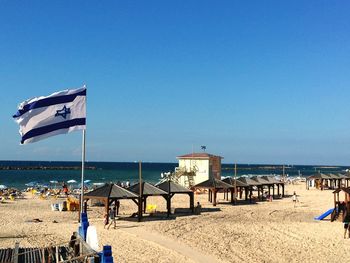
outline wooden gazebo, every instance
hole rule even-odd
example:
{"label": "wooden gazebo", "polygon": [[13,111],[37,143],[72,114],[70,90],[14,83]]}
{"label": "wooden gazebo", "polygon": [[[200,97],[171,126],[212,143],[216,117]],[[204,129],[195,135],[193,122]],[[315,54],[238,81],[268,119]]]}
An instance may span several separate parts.
{"label": "wooden gazebo", "polygon": [[[146,210],[147,200],[148,196],[159,196],[163,197],[166,201],[167,205],[167,212],[169,217],[171,210],[170,201],[168,197],[168,193],[155,186],[151,184],[146,182],[142,182],[141,193],[142,198],[141,203],[141,207],[139,207],[139,211],[141,211],[141,215],[139,215],[139,217],[143,217],[142,210],[144,214]],[[132,192],[138,196],[140,195],[140,185],[141,184],[137,183],[128,188],[128,190]]]}
{"label": "wooden gazebo", "polygon": [[284,197],[285,193],[284,189],[285,185],[284,182],[280,181],[276,179],[272,176],[261,176],[260,178],[270,183],[268,186],[268,192],[270,196],[271,194],[270,188],[272,188],[272,195],[274,199],[275,197],[275,186],[277,186],[277,196],[280,197],[280,186],[282,189],[282,197]]}
{"label": "wooden gazebo", "polygon": [[117,206],[117,200],[126,199],[130,199],[136,203],[136,205],[140,205],[138,203],[138,196],[131,192],[115,184],[104,184],[106,185],[100,187],[85,194],[84,195],[84,200],[88,201],[89,199],[93,199],[98,200],[103,202],[105,206],[106,213],[108,213],[109,209],[109,208],[114,202],[114,206]]}
{"label": "wooden gazebo", "polygon": [[248,195],[249,197],[249,201],[252,202],[253,188],[253,187],[257,187],[258,193],[258,199],[260,199],[260,189],[262,186],[263,185],[255,180],[250,179],[252,178],[246,177],[241,177],[236,180],[242,182],[248,186],[246,187],[245,188],[245,200],[248,200]]}
{"label": "wooden gazebo", "polygon": [[208,200],[213,203],[213,206],[216,206],[217,202],[217,192],[220,190],[225,190],[230,189],[231,191],[231,203],[235,202],[234,201],[233,195],[234,191],[234,187],[233,186],[215,178],[211,178],[194,186],[192,187],[195,189],[207,189],[209,190],[208,195]]}
{"label": "wooden gazebo", "polygon": [[194,193],[193,191],[178,184],[174,182],[170,181],[165,181],[159,184],[156,184],[156,188],[157,187],[164,191],[168,193],[168,197],[170,200],[170,204],[169,202],[170,207],[167,211],[171,211],[171,201],[172,197],[176,194],[185,194],[189,195],[190,199],[190,208],[193,214],[194,210]]}
{"label": "wooden gazebo", "polygon": [[348,173],[343,174],[339,173],[338,172],[337,177],[338,175],[341,180],[341,182],[340,186],[347,187],[349,187],[350,185],[350,174]]}
{"label": "wooden gazebo", "polygon": [[[239,196],[241,200],[242,197],[242,191],[249,187],[248,185],[243,182],[238,180],[231,177],[226,177],[226,178],[222,180],[224,182],[233,186],[233,189],[236,185],[237,191],[236,195],[240,195]],[[226,200],[228,200],[228,195],[229,189],[226,189]],[[237,199],[238,196],[236,196]],[[235,192],[235,189],[234,190]]]}
{"label": "wooden gazebo", "polygon": [[344,179],[345,183],[345,186],[347,186],[350,179],[350,177],[346,175],[340,174],[330,174],[316,173],[316,174],[309,176],[306,180],[306,187],[309,191],[309,189],[311,185],[315,185],[316,189],[324,190],[325,189],[334,189],[338,188],[342,186],[342,182]]}

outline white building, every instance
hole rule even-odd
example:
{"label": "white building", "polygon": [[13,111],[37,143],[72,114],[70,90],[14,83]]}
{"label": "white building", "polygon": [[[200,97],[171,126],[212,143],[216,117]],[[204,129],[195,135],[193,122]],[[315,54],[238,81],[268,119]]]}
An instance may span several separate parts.
{"label": "white building", "polygon": [[178,183],[186,187],[192,187],[192,186],[207,180],[210,178],[214,177],[220,180],[221,178],[221,160],[223,157],[210,154],[206,153],[191,153],[189,154],[183,155],[176,157],[179,161],[179,165],[176,169],[176,174],[178,178]]}

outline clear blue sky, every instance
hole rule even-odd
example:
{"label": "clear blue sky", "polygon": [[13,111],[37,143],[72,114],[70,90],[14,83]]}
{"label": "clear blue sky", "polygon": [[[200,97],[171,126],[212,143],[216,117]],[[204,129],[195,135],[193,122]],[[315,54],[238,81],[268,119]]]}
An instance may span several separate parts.
{"label": "clear blue sky", "polygon": [[93,161],[176,161],[175,156],[193,151],[200,151],[200,145],[206,145],[208,152],[224,156],[224,162],[255,163],[317,164],[350,164],[350,6],[349,1],[176,1],[0,1],[0,85],[1,89],[0,134],[1,141],[0,160],[80,160],[81,132],[57,136],[37,143],[21,146],[17,125],[10,116],[15,113],[18,103],[30,97],[50,94],[55,91],[88,85],[87,159]]}

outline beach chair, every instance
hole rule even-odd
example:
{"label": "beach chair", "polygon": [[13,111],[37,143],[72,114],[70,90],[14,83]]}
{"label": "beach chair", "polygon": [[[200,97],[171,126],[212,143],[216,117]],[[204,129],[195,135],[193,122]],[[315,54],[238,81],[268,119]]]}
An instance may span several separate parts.
{"label": "beach chair", "polygon": [[2,196],[0,200],[0,203],[4,203],[5,201],[5,197]]}
{"label": "beach chair", "polygon": [[14,195],[10,195],[9,197],[11,201],[15,201],[15,196]]}
{"label": "beach chair", "polygon": [[151,214],[156,212],[156,210],[157,206],[154,204],[147,204],[146,207],[146,213],[147,213]]}

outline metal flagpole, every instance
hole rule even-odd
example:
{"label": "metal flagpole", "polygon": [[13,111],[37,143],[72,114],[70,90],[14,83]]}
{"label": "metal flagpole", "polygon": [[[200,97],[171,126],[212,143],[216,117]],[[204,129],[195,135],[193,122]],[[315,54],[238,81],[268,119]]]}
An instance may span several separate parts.
{"label": "metal flagpole", "polygon": [[234,203],[236,203],[237,199],[237,182],[236,184],[237,176],[237,164],[235,164],[234,169]]}
{"label": "metal flagpole", "polygon": [[86,135],[86,131],[87,130],[83,129],[82,144],[82,163],[81,180],[81,199],[80,204],[81,202],[80,208],[80,212],[83,213],[84,211],[84,203],[83,205],[84,199],[84,178],[85,160],[85,153]]}

